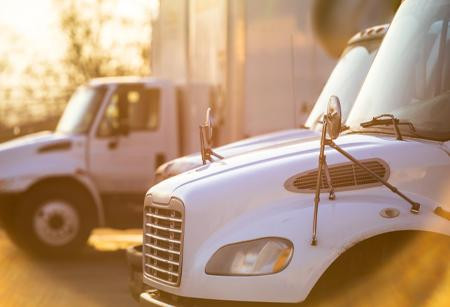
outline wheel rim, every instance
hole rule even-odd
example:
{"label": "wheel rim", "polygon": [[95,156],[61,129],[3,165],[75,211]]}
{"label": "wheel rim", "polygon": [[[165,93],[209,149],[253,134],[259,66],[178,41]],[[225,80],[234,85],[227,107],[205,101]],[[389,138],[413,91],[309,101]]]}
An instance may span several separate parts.
{"label": "wheel rim", "polygon": [[46,202],[40,206],[33,216],[33,228],[38,238],[45,243],[54,246],[61,246],[70,243],[77,235],[79,231],[79,216],[75,208],[68,202],[61,200],[54,200]]}

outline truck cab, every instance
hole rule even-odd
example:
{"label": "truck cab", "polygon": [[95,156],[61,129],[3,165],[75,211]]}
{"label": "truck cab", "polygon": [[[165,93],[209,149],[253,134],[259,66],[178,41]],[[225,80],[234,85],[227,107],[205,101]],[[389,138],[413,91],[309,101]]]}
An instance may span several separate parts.
{"label": "truck cab", "polygon": [[159,79],[125,77],[96,79],[76,90],[69,102],[54,132],[46,132],[27,136],[0,144],[0,206],[2,219],[8,232],[15,241],[25,248],[46,253],[57,253],[75,250],[85,241],[93,227],[103,226],[123,228],[136,225],[142,214],[142,198],[152,181],[155,169],[161,164],[179,155],[178,126],[174,117],[177,113],[175,85],[171,82]]}
{"label": "truck cab", "polygon": [[[184,305],[201,302],[207,305],[219,301],[229,304],[247,302],[296,303],[305,301],[320,279],[336,264],[358,246],[365,245],[369,247],[354,261],[339,276],[349,278],[355,266],[360,271],[372,264],[386,264],[393,259],[384,250],[401,246],[404,238],[422,234],[436,235],[435,247],[443,246],[445,260],[450,236],[448,189],[450,182],[449,140],[450,92],[450,3],[445,0],[408,0],[403,2],[394,19],[345,123],[346,132],[329,135],[326,149],[322,150],[325,138],[236,156],[200,167],[161,182],[148,191],[145,201],[144,214],[143,279],[147,286],[154,289],[141,294],[141,305]],[[336,116],[338,108],[330,103],[324,119]],[[322,172],[322,159],[325,153],[328,172]],[[424,250],[417,258],[428,256],[428,251]],[[404,263],[408,268],[415,263]]]}

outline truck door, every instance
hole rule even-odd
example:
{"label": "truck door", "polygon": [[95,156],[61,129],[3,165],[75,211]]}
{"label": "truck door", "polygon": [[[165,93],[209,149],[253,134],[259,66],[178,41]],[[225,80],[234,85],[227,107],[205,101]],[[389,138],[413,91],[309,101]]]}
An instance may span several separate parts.
{"label": "truck door", "polygon": [[[109,225],[117,227],[125,227],[131,225],[122,225],[128,216],[134,212],[138,215],[142,213],[142,206],[145,193],[152,183],[155,168],[164,161],[164,141],[161,126],[162,92],[160,88],[133,84],[119,84],[109,96],[95,127],[91,133],[88,150],[88,161],[89,171],[98,186],[105,205],[105,216]],[[139,223],[141,219],[137,216],[130,218],[135,222]]]}

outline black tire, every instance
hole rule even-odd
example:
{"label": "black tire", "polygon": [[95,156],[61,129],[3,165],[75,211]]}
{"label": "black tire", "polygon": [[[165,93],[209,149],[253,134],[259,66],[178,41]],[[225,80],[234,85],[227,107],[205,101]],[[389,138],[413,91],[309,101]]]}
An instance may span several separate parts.
{"label": "black tire", "polygon": [[78,252],[83,248],[94,226],[95,216],[93,213],[93,205],[89,197],[83,189],[77,187],[73,187],[55,182],[55,183],[42,185],[31,190],[24,196],[20,203],[15,215],[14,232],[19,246],[27,251],[37,255],[54,256],[60,256]]}

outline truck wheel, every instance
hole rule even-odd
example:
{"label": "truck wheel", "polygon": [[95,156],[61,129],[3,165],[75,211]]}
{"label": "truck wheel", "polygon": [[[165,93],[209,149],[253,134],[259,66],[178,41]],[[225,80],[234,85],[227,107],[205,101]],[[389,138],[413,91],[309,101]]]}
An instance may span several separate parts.
{"label": "truck wheel", "polygon": [[80,250],[86,242],[94,225],[92,217],[89,211],[90,200],[81,189],[71,188],[65,185],[55,184],[47,185],[31,191],[26,195],[20,205],[15,218],[15,229],[18,236],[19,245],[26,250],[39,254],[54,256],[61,255]]}

